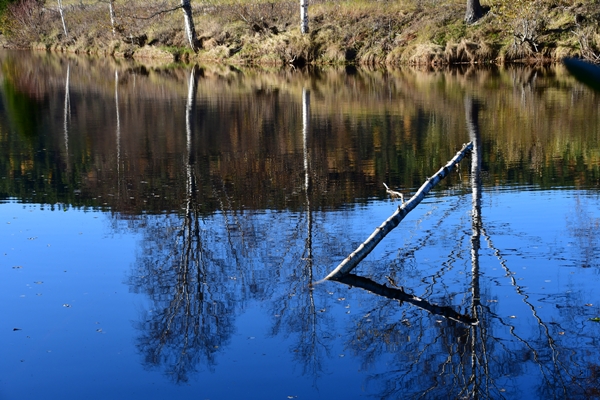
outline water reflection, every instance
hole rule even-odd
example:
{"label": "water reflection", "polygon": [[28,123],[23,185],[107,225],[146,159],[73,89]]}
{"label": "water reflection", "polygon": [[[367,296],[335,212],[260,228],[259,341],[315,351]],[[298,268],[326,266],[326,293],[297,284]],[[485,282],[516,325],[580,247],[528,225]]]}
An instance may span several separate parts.
{"label": "water reflection", "polygon": [[[0,104],[1,196],[21,201],[105,209],[115,224],[141,236],[126,282],[131,290],[150,300],[135,324],[135,344],[145,368],[166,374],[172,382],[193,385],[205,376],[252,380],[257,394],[266,378],[291,364],[297,368],[284,377],[310,380],[302,395],[357,396],[356,387],[380,398],[512,398],[525,397],[554,398],[595,396],[598,392],[597,325],[593,323],[599,235],[597,206],[599,171],[597,97],[557,69],[517,70],[378,71],[256,72],[217,67],[153,68],[106,60],[54,58],[48,55],[0,53],[2,96]],[[316,284],[398,206],[387,200],[382,181],[411,193],[469,140],[475,143],[470,164],[448,177],[433,194],[342,283]],[[270,371],[224,370],[223,364],[257,334],[266,342],[250,358],[258,365],[267,357]],[[345,382],[346,388],[332,383],[336,379]]]}

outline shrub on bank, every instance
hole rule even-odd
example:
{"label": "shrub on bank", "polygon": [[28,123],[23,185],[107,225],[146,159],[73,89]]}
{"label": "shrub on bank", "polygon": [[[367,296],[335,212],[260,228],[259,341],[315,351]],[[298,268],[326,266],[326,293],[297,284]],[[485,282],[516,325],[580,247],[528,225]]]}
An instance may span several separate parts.
{"label": "shrub on bank", "polygon": [[600,4],[593,0],[481,0],[487,12],[476,24],[464,24],[466,0],[401,0],[397,1],[333,0],[317,0],[309,3],[309,34],[300,33],[299,1],[293,0],[216,0],[212,2],[192,2],[194,20],[197,32],[197,49],[188,49],[179,0],[150,0],[145,2],[120,0],[112,1],[115,19],[111,20],[108,0],[62,0],[63,12],[68,33],[64,32],[57,2],[38,0],[0,0],[0,6],[5,5],[3,30],[9,44],[15,47],[41,47],[48,49],[129,57],[171,56],[173,60],[205,60],[243,64],[337,64],[352,63],[376,65],[385,64],[428,64],[504,62],[518,61],[537,62],[557,59],[566,56],[578,56],[594,61],[600,61],[600,33],[597,22],[600,16]]}

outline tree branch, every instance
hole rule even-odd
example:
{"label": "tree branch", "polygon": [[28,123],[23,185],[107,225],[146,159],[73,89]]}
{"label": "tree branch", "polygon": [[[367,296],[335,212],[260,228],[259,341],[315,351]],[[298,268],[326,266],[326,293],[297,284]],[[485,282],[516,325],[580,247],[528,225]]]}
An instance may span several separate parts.
{"label": "tree branch", "polygon": [[159,15],[171,12],[183,8],[182,4],[178,6],[170,9],[158,11],[151,15],[147,17],[143,17],[133,16],[131,18],[144,20],[148,20],[153,18]]}

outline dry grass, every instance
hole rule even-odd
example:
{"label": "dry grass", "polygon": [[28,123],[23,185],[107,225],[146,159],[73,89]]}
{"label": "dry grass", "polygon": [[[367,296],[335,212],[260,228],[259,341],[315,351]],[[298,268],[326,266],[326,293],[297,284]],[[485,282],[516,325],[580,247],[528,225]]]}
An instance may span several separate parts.
{"label": "dry grass", "polygon": [[144,2],[119,0],[115,2],[116,22],[113,34],[107,2],[96,0],[63,0],[68,35],[63,34],[56,2],[47,2],[45,6],[34,0],[25,0],[8,12],[9,21],[4,29],[11,44],[20,47],[35,46],[82,53],[109,54],[126,57],[170,57],[174,60],[214,61],[241,64],[335,64],[354,63],[367,65],[404,64],[434,65],[456,63],[508,62],[522,60],[550,60],[569,55],[580,55],[592,60],[599,53],[600,36],[596,21],[600,15],[600,5],[594,0],[534,0],[536,7],[527,6],[527,13],[517,13],[512,0],[490,2],[491,9],[482,20],[472,26],[463,23],[465,0],[401,0],[397,1],[333,0],[311,1],[309,11],[309,35],[301,35],[299,27],[299,6],[297,0],[213,0],[193,3],[195,22],[201,49],[197,54],[187,50],[183,29],[183,17],[177,0],[151,0]]}

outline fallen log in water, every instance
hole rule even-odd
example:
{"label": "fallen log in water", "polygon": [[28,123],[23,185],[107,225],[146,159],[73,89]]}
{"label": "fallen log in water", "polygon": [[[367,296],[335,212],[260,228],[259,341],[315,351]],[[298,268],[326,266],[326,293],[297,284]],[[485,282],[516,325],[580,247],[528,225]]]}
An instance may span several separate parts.
{"label": "fallen log in water", "polygon": [[353,252],[347,257],[328,275],[323,279],[328,280],[338,280],[352,271],[376,246],[379,242],[403,220],[405,216],[419,204],[433,187],[434,187],[451,172],[454,167],[473,149],[473,143],[469,142],[443,167],[423,184],[411,199],[399,206],[397,210],[381,225]]}

